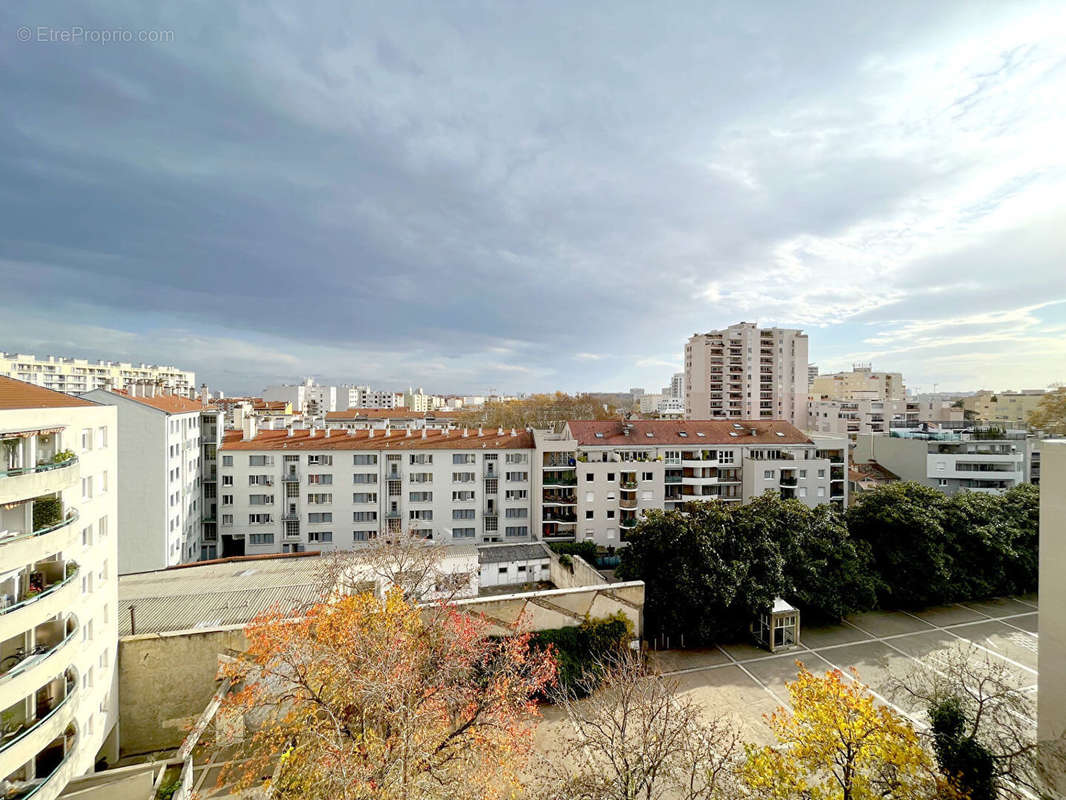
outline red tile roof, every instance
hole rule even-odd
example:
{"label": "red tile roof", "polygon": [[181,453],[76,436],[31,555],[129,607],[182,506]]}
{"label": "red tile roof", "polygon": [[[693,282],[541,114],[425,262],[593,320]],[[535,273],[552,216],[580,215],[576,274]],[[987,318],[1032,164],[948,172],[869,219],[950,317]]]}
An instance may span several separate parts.
{"label": "red tile roof", "polygon": [[325,416],[327,420],[383,419],[420,419],[426,416],[423,412],[415,412],[405,408],[382,409],[354,407],[343,411],[327,412]]}
{"label": "red tile roof", "polygon": [[225,433],[221,450],[310,450],[314,451],[345,450],[421,450],[530,449],[534,447],[532,434],[524,430],[518,431],[512,437],[510,429],[500,435],[497,429],[486,429],[480,436],[476,428],[467,430],[467,436],[463,436],[463,430],[427,430],[424,439],[421,430],[412,431],[393,429],[387,437],[384,430],[368,431],[354,431],[332,430],[328,438],[321,429],[312,438],[306,429],[294,430],[291,437],[286,430],[260,430],[253,439],[245,441],[240,430]]}
{"label": "red tile roof", "polygon": [[628,422],[628,434],[621,421],[571,421],[567,423],[571,436],[582,445],[622,446],[657,445],[698,446],[702,444],[813,444],[809,437],[790,423],[780,420],[634,420]]}
{"label": "red tile roof", "polygon": [[157,394],[153,397],[141,396],[133,396],[123,390],[114,389],[112,393],[143,404],[164,412],[170,414],[198,412],[204,409],[202,403],[178,395],[168,394]]}
{"label": "red tile roof", "polygon": [[70,407],[80,407],[97,405],[91,401],[45,388],[9,377],[0,376],[0,410]]}

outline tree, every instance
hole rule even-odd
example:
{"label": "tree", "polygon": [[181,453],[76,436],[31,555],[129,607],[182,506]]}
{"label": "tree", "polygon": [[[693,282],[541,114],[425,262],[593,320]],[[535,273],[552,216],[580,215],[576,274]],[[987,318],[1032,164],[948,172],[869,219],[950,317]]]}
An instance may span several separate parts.
{"label": "tree", "polygon": [[781,707],[767,719],[777,739],[778,746],[748,747],[746,762],[740,768],[740,778],[750,796],[774,800],[925,800],[937,797],[939,789],[931,759],[911,725],[891,707],[877,704],[866,686],[860,683],[854,670],[849,682],[838,669],[817,677],[801,665],[797,679],[787,685],[793,712]]}
{"label": "tree", "polygon": [[248,650],[226,670],[240,688],[226,699],[223,712],[244,720],[251,730],[219,782],[233,780],[239,789],[258,785],[261,775],[273,771],[269,794],[277,798],[415,800],[499,797],[511,794],[517,785],[516,773],[529,749],[537,709],[531,699],[552,684],[555,664],[549,653],[529,649],[529,635],[495,638],[486,635],[487,624],[443,605],[432,615],[406,601],[401,590],[395,587],[383,597],[368,593],[336,596],[314,606],[296,620],[272,611],[257,618],[247,627]]}
{"label": "tree", "polygon": [[599,661],[594,672],[603,676],[599,684],[559,691],[556,699],[571,724],[573,733],[563,736],[555,749],[544,758],[548,773],[540,788],[543,798],[576,800],[632,800],[668,797],[678,800],[704,800],[735,796],[733,774],[740,751],[739,733],[723,720],[705,719],[699,706],[678,695],[677,684],[647,669],[640,655],[622,650]]}
{"label": "tree", "polygon": [[1046,434],[1066,435],[1066,387],[1060,387],[1053,391],[1045,394],[1036,408],[1030,413],[1027,423],[1031,430],[1039,430]]}
{"label": "tree", "polygon": [[914,482],[901,482],[884,485],[869,492],[846,514],[851,537],[867,542],[886,595],[896,604],[907,606],[920,606],[943,601],[952,594],[952,547],[945,524],[946,496],[937,490]]}
{"label": "tree", "polygon": [[456,418],[457,425],[470,427],[483,426],[523,429],[527,426],[547,428],[569,420],[582,419],[606,419],[617,418],[617,410],[588,394],[572,396],[561,392],[550,394],[536,394],[507,402],[487,402],[481,407],[461,411]]}
{"label": "tree", "polygon": [[1054,796],[1047,775],[1048,769],[1061,772],[1066,766],[1066,751],[1061,740],[1040,744],[1035,738],[1036,701],[1017,674],[1008,664],[971,644],[962,644],[928,655],[912,668],[893,674],[890,693],[902,702],[916,703],[928,711],[932,727],[931,734],[940,769],[956,791],[972,800],[990,800],[997,797],[1016,798]]}
{"label": "tree", "polygon": [[628,618],[621,611],[607,617],[585,619],[580,625],[539,631],[532,634],[531,645],[538,648],[550,648],[556,663],[556,675],[558,684],[561,689],[578,693],[585,692],[595,686],[598,679],[597,665],[625,650],[633,638],[633,628]]}

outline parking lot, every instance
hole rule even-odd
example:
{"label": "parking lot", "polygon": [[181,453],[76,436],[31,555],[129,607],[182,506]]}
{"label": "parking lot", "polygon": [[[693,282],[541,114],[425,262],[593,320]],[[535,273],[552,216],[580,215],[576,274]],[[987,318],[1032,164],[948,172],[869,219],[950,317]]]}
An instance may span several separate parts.
{"label": "parking lot", "polygon": [[769,743],[773,737],[762,716],[787,703],[786,682],[795,678],[797,659],[814,672],[855,667],[860,677],[882,701],[889,703],[921,725],[917,708],[891,702],[887,688],[890,674],[902,674],[919,659],[961,643],[973,643],[979,653],[1004,662],[1027,691],[1037,692],[1037,601],[1036,594],[977,602],[960,603],[917,611],[876,611],[848,617],[841,625],[802,628],[801,646],[778,655],[747,644],[726,645],[714,648],[662,651],[652,655],[660,670],[678,684],[680,694],[697,702],[710,715],[723,715],[733,718],[748,741]]}

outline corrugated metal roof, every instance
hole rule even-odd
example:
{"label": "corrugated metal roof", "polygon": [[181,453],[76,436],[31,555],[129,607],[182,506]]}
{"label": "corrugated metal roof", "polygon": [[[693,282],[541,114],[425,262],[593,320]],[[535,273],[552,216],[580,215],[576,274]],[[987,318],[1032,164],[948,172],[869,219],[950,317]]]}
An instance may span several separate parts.
{"label": "corrugated metal roof", "polygon": [[513,561],[523,561],[549,558],[550,551],[547,546],[542,543],[518,543],[514,544],[487,545],[478,548],[479,563],[497,563]]}

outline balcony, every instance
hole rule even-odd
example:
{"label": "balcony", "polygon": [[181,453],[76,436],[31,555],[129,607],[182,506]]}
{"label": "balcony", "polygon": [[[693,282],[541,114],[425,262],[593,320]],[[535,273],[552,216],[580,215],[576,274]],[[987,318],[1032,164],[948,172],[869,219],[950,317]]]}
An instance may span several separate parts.
{"label": "balcony", "polygon": [[543,522],[550,523],[575,524],[577,520],[575,512],[557,511],[551,511],[545,510],[543,514]]}
{"label": "balcony", "polygon": [[34,797],[43,800],[56,797],[74,776],[72,756],[77,736],[72,721],[63,732],[48,743],[20,767],[7,775],[6,779],[8,791],[3,800],[29,800]]}
{"label": "balcony", "polygon": [[571,454],[545,453],[543,463],[543,469],[547,470],[554,469],[569,469],[575,466],[576,460]]}
{"label": "balcony", "polygon": [[387,510],[384,515],[387,520],[399,520],[402,516],[402,512],[398,510]]}
{"label": "balcony", "polygon": [[545,475],[543,481],[543,486],[547,487],[552,486],[561,486],[565,487],[576,486],[577,482],[576,475],[573,471],[567,471],[557,475]]}
{"label": "balcony", "polygon": [[[71,507],[62,518],[55,519],[63,513],[58,508],[53,518],[44,520],[45,524],[31,530],[32,523],[32,503],[27,507],[23,504],[15,510],[5,512],[0,508],[0,556],[4,563],[16,564],[30,562],[40,555],[42,548],[55,553],[73,544],[70,526],[79,520],[79,512]],[[4,525],[27,530],[3,529]]]}
{"label": "balcony", "polygon": [[637,499],[626,499],[624,498],[619,500],[619,506],[624,509],[635,509],[637,506]]}
{"label": "balcony", "polygon": [[635,528],[638,522],[637,518],[635,517],[625,517],[619,520],[619,525],[621,529],[626,530],[631,530]]}
{"label": "balcony", "polygon": [[798,482],[796,476],[788,477],[782,476],[780,480],[780,486],[784,488],[787,487],[796,487]]}
{"label": "balcony", "polygon": [[678,475],[666,475],[664,478],[664,482],[667,484],[680,484],[682,481],[682,476]]}
{"label": "balcony", "polygon": [[290,511],[282,514],[281,517],[282,521],[286,522],[295,521],[299,521],[300,517],[299,513],[294,511]]}
{"label": "balcony", "polygon": [[389,481],[398,481],[402,480],[402,474],[396,470],[391,470],[384,476],[384,480]]}
{"label": "balcony", "polygon": [[73,454],[59,453],[60,461],[43,463],[31,468],[12,467],[0,472],[0,505],[21,501],[30,498],[57,493],[74,484],[80,477],[80,469],[77,457]]}
{"label": "balcony", "polygon": [[29,631],[21,632],[0,644],[0,686],[5,696],[29,696],[40,684],[40,668],[48,666],[57,655],[69,649],[76,638],[78,626],[74,616],[59,617],[43,622],[32,629],[32,640]]}
{"label": "balcony", "polygon": [[571,506],[576,505],[576,495],[572,493],[545,492],[542,501],[543,505]]}
{"label": "balcony", "polygon": [[625,480],[620,482],[620,488],[625,491],[630,492],[637,490],[637,482],[634,480]]}
{"label": "balcony", "polygon": [[290,471],[290,472],[283,474],[281,478],[282,483],[299,483],[300,481],[299,474],[294,471]]}
{"label": "balcony", "polygon": [[34,564],[32,568],[22,570],[0,583],[0,617],[8,616],[30,605],[41,602],[71,583],[80,571],[77,562],[70,560],[43,560]]}
{"label": "balcony", "polygon": [[30,697],[29,708],[24,698],[4,710],[2,732],[0,736],[0,750],[6,762],[16,764],[28,762],[48,747],[48,743],[60,736],[74,718],[77,682],[74,670],[69,668],[51,681],[37,688]]}

